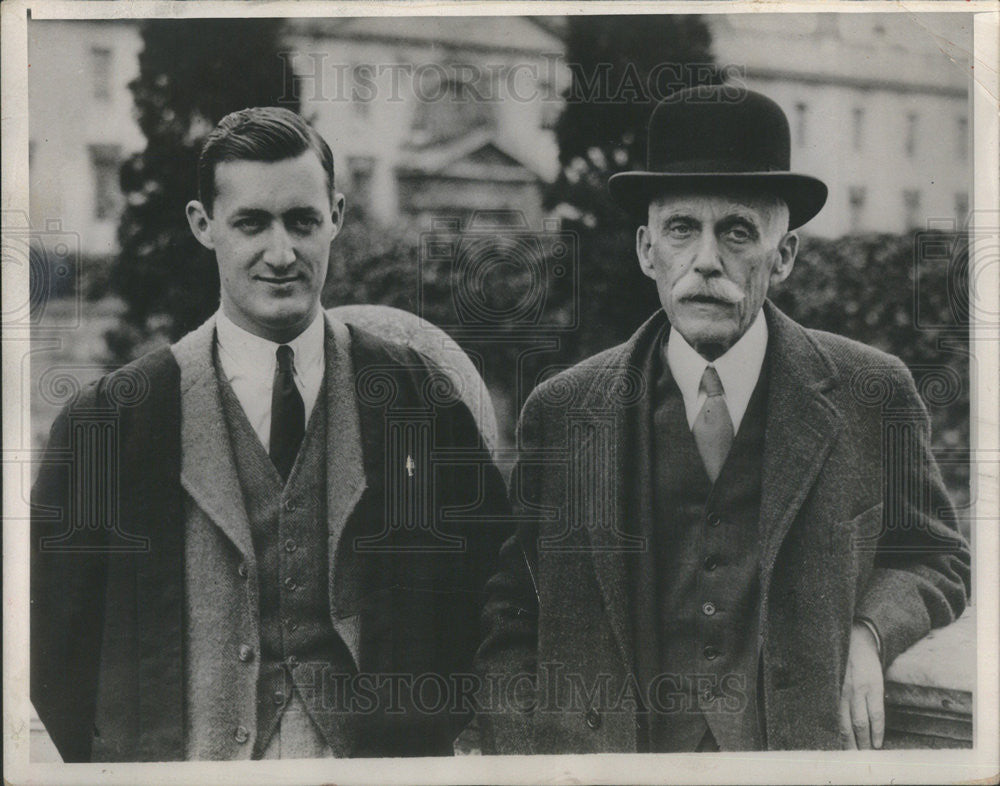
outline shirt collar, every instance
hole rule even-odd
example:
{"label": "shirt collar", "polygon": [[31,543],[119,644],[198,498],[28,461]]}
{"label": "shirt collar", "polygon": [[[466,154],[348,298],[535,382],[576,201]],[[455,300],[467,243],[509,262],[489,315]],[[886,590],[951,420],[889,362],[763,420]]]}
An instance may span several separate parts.
{"label": "shirt collar", "polygon": [[[281,345],[256,335],[236,325],[220,308],[217,314],[216,326],[219,351],[245,371],[254,371],[269,378],[273,375],[276,362],[276,350]],[[301,375],[311,368],[322,367],[324,354],[324,320],[321,308],[314,319],[305,330],[290,342],[285,342],[293,349],[295,372]]]}
{"label": "shirt collar", "polygon": [[[734,426],[734,432],[738,430],[763,366],[768,340],[768,328],[761,309],[747,331],[727,352],[712,363],[719,375],[723,388],[727,406]],[[689,425],[693,425],[703,402],[699,400],[700,382],[705,369],[709,364],[683,337],[678,331],[671,329],[667,340],[666,357],[670,371],[682,394]]]}

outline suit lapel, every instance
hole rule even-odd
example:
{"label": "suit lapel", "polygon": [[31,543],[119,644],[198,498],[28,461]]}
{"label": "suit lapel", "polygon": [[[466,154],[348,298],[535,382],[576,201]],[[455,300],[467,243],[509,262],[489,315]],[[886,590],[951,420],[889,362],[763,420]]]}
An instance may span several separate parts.
{"label": "suit lapel", "polygon": [[350,335],[346,325],[326,315],[325,360],[327,425],[326,468],[326,509],[329,551],[329,595],[332,624],[350,650],[356,666],[360,667],[359,642],[359,618],[357,614],[344,617],[338,615],[339,601],[337,586],[346,587],[353,579],[340,575],[341,571],[354,564],[354,560],[337,560],[339,547],[347,523],[367,485],[362,447],[361,426],[356,397],[354,367],[352,362]]}
{"label": "suit lapel", "polygon": [[765,611],[767,593],[776,558],[782,542],[817,477],[842,426],[840,413],[823,393],[835,384],[834,370],[828,358],[801,327],[785,316],[768,302],[764,305],[769,329],[769,379],[760,511],[762,615]]}
{"label": "suit lapel", "polygon": [[214,317],[172,347],[181,372],[181,485],[194,501],[239,550],[246,562],[254,563],[254,552],[249,524],[230,440],[214,365],[215,322]]}
{"label": "suit lapel", "polygon": [[584,395],[583,404],[578,410],[589,422],[589,433],[577,442],[571,442],[570,516],[577,516],[590,541],[590,552],[610,625],[615,635],[623,661],[631,672],[635,672],[635,637],[629,569],[633,557],[649,546],[641,537],[642,527],[628,522],[631,509],[642,515],[648,515],[648,506],[627,504],[635,462],[647,460],[649,456],[636,456],[632,436],[635,428],[648,424],[652,381],[645,379],[642,359],[665,322],[665,315],[658,311],[616,352],[610,354]]}

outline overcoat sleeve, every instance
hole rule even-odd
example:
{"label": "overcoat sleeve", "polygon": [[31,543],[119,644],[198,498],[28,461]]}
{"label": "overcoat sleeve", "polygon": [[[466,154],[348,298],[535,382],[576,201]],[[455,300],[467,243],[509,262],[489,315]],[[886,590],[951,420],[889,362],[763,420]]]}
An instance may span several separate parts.
{"label": "overcoat sleeve", "polygon": [[929,417],[915,386],[911,373],[901,361],[897,361],[892,378],[895,411],[913,413],[907,420],[908,438],[883,445],[883,523],[871,575],[856,609],[856,617],[867,619],[875,626],[881,639],[883,665],[887,667],[900,654],[925,636],[931,629],[949,624],[963,612],[971,586],[969,546],[957,529],[957,517],[931,450]]}
{"label": "overcoat sleeve", "polygon": [[30,578],[30,696],[36,711],[65,763],[90,760],[103,620],[107,558],[103,548],[105,529],[73,529],[70,506],[71,472],[88,457],[73,454],[75,443],[71,438],[71,419],[73,412],[94,409],[98,400],[96,384],[83,391],[75,404],[67,405],[54,422],[31,495]]}
{"label": "overcoat sleeve", "polygon": [[538,534],[538,523],[534,516],[541,499],[540,475],[543,467],[525,459],[541,441],[541,425],[533,395],[525,405],[518,427],[517,445],[521,454],[511,476],[511,508],[519,523],[514,533],[501,548],[499,569],[487,585],[487,602],[483,614],[484,639],[477,654],[477,669],[484,686],[479,702],[483,752],[489,754],[531,754],[531,710],[535,701],[538,628],[538,597],[533,572],[537,564],[536,546]]}

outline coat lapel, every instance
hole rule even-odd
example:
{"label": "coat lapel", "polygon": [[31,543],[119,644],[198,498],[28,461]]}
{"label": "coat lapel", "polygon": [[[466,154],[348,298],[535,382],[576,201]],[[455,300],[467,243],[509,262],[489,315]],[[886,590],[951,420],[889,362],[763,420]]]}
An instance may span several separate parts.
{"label": "coat lapel", "polygon": [[649,457],[634,456],[634,429],[648,423],[652,381],[645,378],[642,360],[664,323],[665,315],[658,311],[616,352],[612,352],[593,378],[593,384],[584,392],[583,405],[577,410],[590,422],[589,431],[579,442],[571,443],[570,516],[579,515],[580,524],[588,534],[591,554],[609,622],[617,640],[623,661],[631,672],[635,672],[635,641],[629,571],[632,558],[648,546],[638,533],[645,531],[640,525],[629,526],[628,517],[633,509],[640,515],[648,515],[648,506],[627,504],[635,460],[642,461]]}
{"label": "coat lapel", "polygon": [[341,540],[348,521],[367,486],[362,448],[361,427],[355,391],[355,377],[351,354],[350,334],[346,325],[326,315],[325,339],[327,430],[326,463],[327,469],[326,496],[329,554],[329,595],[332,624],[350,650],[356,666],[360,668],[359,645],[359,615],[338,616],[338,587],[350,582],[350,578],[338,575],[354,560],[342,561],[337,559]]}
{"label": "coat lapel", "polygon": [[215,337],[215,317],[171,347],[181,371],[181,484],[194,501],[239,550],[245,560],[251,564],[255,561],[250,529],[231,445],[213,360]]}
{"label": "coat lapel", "polygon": [[841,414],[824,394],[835,385],[835,374],[831,362],[803,329],[768,302],[764,305],[769,331],[769,379],[760,511],[762,619],[766,612],[766,600],[771,576],[780,546],[814,483],[842,426]]}

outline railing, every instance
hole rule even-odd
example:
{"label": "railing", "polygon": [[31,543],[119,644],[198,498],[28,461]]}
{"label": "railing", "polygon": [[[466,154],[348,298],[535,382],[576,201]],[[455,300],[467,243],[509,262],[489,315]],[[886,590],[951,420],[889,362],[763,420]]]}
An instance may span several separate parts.
{"label": "railing", "polygon": [[948,627],[934,631],[896,659],[886,673],[886,748],[971,748],[973,744],[972,712],[976,673],[976,634],[974,608],[969,608],[961,619]]}

